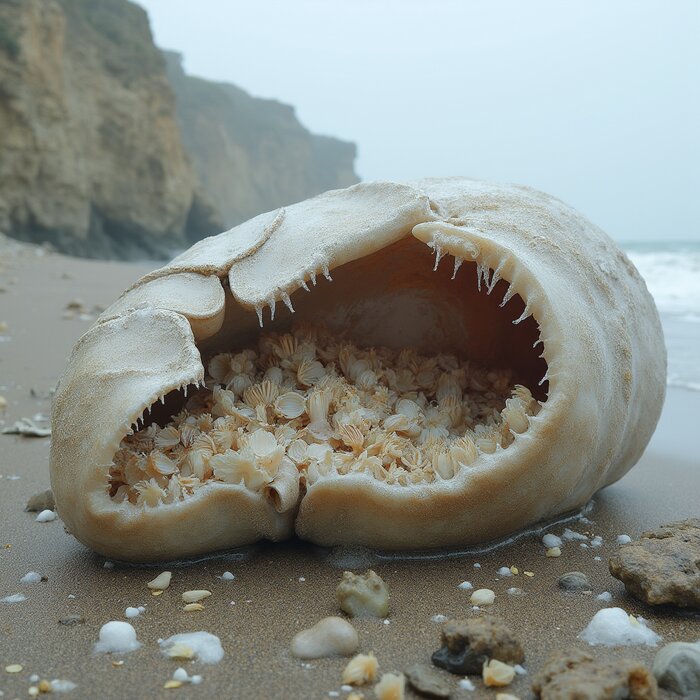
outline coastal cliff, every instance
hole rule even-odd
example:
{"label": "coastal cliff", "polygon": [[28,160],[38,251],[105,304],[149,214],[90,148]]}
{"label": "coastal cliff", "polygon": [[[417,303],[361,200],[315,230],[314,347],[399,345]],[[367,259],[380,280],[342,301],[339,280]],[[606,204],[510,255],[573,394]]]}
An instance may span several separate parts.
{"label": "coastal cliff", "polygon": [[[58,251],[85,257],[126,259],[170,256],[172,252],[258,213],[357,180],[353,173],[354,145],[311,135],[297,122],[290,107],[252,98],[232,86],[215,84],[176,73],[172,54],[167,61],[154,43],[145,11],[127,0],[0,0],[0,231],[21,240],[51,243]],[[191,103],[197,94],[206,98],[201,110]]]}

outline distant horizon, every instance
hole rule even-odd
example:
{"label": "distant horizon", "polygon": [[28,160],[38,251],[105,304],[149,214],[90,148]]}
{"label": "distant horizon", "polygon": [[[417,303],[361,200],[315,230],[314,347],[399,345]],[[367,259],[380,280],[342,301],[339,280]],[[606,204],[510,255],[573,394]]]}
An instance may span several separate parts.
{"label": "distant horizon", "polygon": [[379,3],[306,0],[226,4],[213,0],[135,0],[148,11],[157,45],[181,53],[186,72],[206,79],[232,83],[256,96],[293,105],[301,122],[312,132],[355,142],[359,150],[355,168],[363,180],[410,180],[422,177],[466,174],[481,179],[521,183],[543,190],[570,204],[618,241],[700,240],[700,41],[700,4],[692,0],[620,0],[616,4],[595,0],[580,5],[544,0],[533,0],[525,6],[515,0],[467,1],[384,0]]}

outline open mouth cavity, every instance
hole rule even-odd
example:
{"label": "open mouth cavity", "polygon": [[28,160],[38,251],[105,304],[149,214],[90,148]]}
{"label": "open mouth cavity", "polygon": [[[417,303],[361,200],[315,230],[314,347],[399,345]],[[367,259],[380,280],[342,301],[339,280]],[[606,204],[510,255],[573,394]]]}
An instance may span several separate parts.
{"label": "open mouth cavity", "polygon": [[[147,509],[186,500],[211,483],[236,484],[264,495],[279,512],[296,507],[300,493],[318,480],[361,474],[399,489],[453,479],[484,456],[516,448],[519,437],[526,433],[547,399],[548,383],[538,326],[525,299],[485,259],[442,261],[433,259],[424,243],[409,238],[366,258],[333,269],[333,282],[319,282],[319,288],[291,294],[297,313],[254,333],[248,318],[233,345],[230,328],[200,346],[205,370],[205,385],[183,387],[148,409],[121,442],[109,470],[108,492],[113,501]],[[232,314],[248,314],[255,320],[255,312],[243,311],[232,299]]]}

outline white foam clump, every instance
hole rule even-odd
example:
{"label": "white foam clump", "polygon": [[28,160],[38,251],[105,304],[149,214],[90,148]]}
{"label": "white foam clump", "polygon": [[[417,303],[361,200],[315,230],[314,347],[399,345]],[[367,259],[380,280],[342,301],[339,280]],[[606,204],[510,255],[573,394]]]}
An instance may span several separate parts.
{"label": "white foam clump", "polygon": [[619,534],[616,539],[617,543],[621,545],[628,544],[631,542],[631,537],[625,534]]}
{"label": "white foam clump", "polygon": [[566,528],[561,538],[565,541],[570,541],[575,540],[584,541],[590,539],[586,535],[574,531],[568,528]]}
{"label": "white foam clump", "polygon": [[500,568],[499,568],[497,574],[504,577],[509,577],[513,575],[513,574],[509,567],[504,566]]}
{"label": "white foam clump", "polygon": [[56,520],[57,516],[56,512],[52,510],[47,509],[42,511],[36,516],[35,520],[42,523],[46,522],[50,522]]}
{"label": "white foam clump", "polygon": [[10,604],[22,602],[27,600],[27,596],[23,594],[19,593],[0,598],[0,602]]}
{"label": "white foam clump", "polygon": [[643,618],[635,618],[620,608],[614,607],[599,610],[588,625],[578,637],[593,646],[600,645],[612,647],[617,646],[633,646],[640,645],[655,646],[662,638],[652,630],[647,627]]}
{"label": "white foam clump", "polygon": [[469,590],[473,588],[473,586],[471,582],[467,581],[464,581],[459,584],[458,583],[458,588],[464,590]]}
{"label": "white foam clump", "polygon": [[51,682],[51,691],[57,693],[65,693],[70,692],[76,688],[77,684],[69,680],[63,679],[53,679]]}
{"label": "white foam clump", "polygon": [[30,571],[24,575],[20,580],[21,583],[37,583],[41,581],[41,573]]}
{"label": "white foam clump", "polygon": [[591,541],[591,547],[596,548],[598,548],[602,546],[603,542],[603,540],[601,536],[594,536]]}
{"label": "white foam clump", "polygon": [[224,653],[220,639],[216,636],[210,633],[203,631],[196,632],[176,634],[164,640],[159,640],[160,647],[164,654],[170,656],[169,652],[173,647],[184,648],[189,648],[197,659],[203,663],[210,664],[214,664],[218,663],[223,659]]}
{"label": "white foam clump", "polygon": [[231,572],[229,571],[225,571],[222,575],[217,577],[218,578],[222,580],[229,581],[233,580],[235,579],[235,575]]}
{"label": "white foam clump", "polygon": [[612,599],[612,595],[609,591],[604,591],[596,596],[597,600],[598,600],[606,602],[610,602]]}
{"label": "white foam clump", "polygon": [[136,632],[133,626],[128,623],[121,621],[111,621],[104,624],[101,628],[99,634],[99,640],[94,646],[94,653],[125,653],[138,649],[141,645],[136,636]]}
{"label": "white foam clump", "polygon": [[448,619],[446,615],[440,614],[435,614],[431,619],[432,621],[436,623],[440,623],[444,622]]}
{"label": "white foam clump", "polygon": [[469,691],[474,691],[476,688],[473,682],[467,678],[463,678],[458,683],[458,688]]}
{"label": "white foam clump", "polygon": [[562,543],[562,539],[559,537],[551,533],[543,535],[542,541],[545,547],[549,549],[556,547],[561,547]]}
{"label": "white foam clump", "polygon": [[134,607],[130,606],[125,609],[125,616],[128,618],[133,618],[137,617],[145,611],[145,606]]}

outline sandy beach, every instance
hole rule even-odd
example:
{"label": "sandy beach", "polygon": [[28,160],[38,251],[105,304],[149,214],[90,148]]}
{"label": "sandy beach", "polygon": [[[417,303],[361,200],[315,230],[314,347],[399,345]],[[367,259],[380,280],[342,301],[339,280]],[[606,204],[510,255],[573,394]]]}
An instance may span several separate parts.
{"label": "sandy beach", "polygon": [[[495,548],[423,559],[393,559],[369,552],[327,552],[303,543],[263,544],[247,551],[174,566],[172,586],[157,598],[145,586],[162,568],[116,566],[105,569],[105,558],[91,552],[65,533],[60,520],[41,524],[23,508],[29,496],[48,487],[49,439],[0,435],[0,597],[23,592],[27,601],[0,605],[0,697],[26,698],[31,674],[78,683],[68,698],[202,697],[291,698],[346,697],[340,682],[346,659],[325,659],[303,663],[289,655],[289,644],[295,633],[338,611],[334,591],[345,567],[374,568],[391,588],[391,613],[386,620],[356,620],[361,652],[375,652],[382,672],[400,671],[412,663],[427,662],[439,643],[440,624],[432,619],[437,615],[467,618],[478,614],[469,605],[469,592],[458,588],[460,581],[495,590],[496,598],[491,610],[506,620],[523,643],[527,675],[517,677],[507,691],[521,698],[531,697],[531,678],[554,649],[585,648],[599,658],[630,657],[650,666],[657,649],[649,647],[615,648],[591,647],[576,638],[599,608],[616,605],[645,618],[665,643],[700,639],[700,614],[648,607],[625,594],[623,585],[609,574],[607,563],[620,533],[634,537],[658,524],[699,515],[700,460],[687,446],[696,431],[700,394],[670,388],[659,427],[640,463],[618,483],[597,494],[582,518],[565,524],[573,530],[604,539],[601,548],[567,541],[559,558],[546,558],[540,532],[525,533]],[[24,417],[50,413],[50,391],[55,385],[75,340],[89,328],[95,307],[103,307],[154,265],[83,261],[22,247],[0,250],[0,318],[8,327],[0,336],[0,393],[7,401],[0,428]],[[188,662],[187,671],[203,675],[202,684],[167,691],[162,687],[180,664],[163,656],[156,641],[180,632],[204,630],[220,636],[226,657],[217,665]],[[123,620],[126,606],[145,606],[146,612],[132,621],[143,647],[129,654],[93,656],[92,648],[102,624],[110,620]],[[567,595],[556,586],[559,575],[576,569],[589,575],[594,595]],[[183,613],[180,594],[187,589],[212,590],[202,612]],[[496,697],[496,689],[488,689],[475,677],[476,691],[460,690],[452,676],[453,698]],[[64,318],[68,303],[81,299],[87,314]],[[22,585],[20,578],[31,570],[48,577],[46,582]],[[66,627],[57,621],[69,614],[84,615],[85,623]],[[501,577],[496,573],[501,566],[517,566],[518,576]],[[8,664],[22,664],[23,671],[11,675],[4,670]],[[558,523],[545,530],[560,535],[566,525]],[[606,590],[613,595],[609,604],[595,597]],[[226,570],[236,575],[232,582],[217,578]],[[507,594],[511,587],[521,588],[523,595]],[[662,690],[659,697],[677,697]]]}

